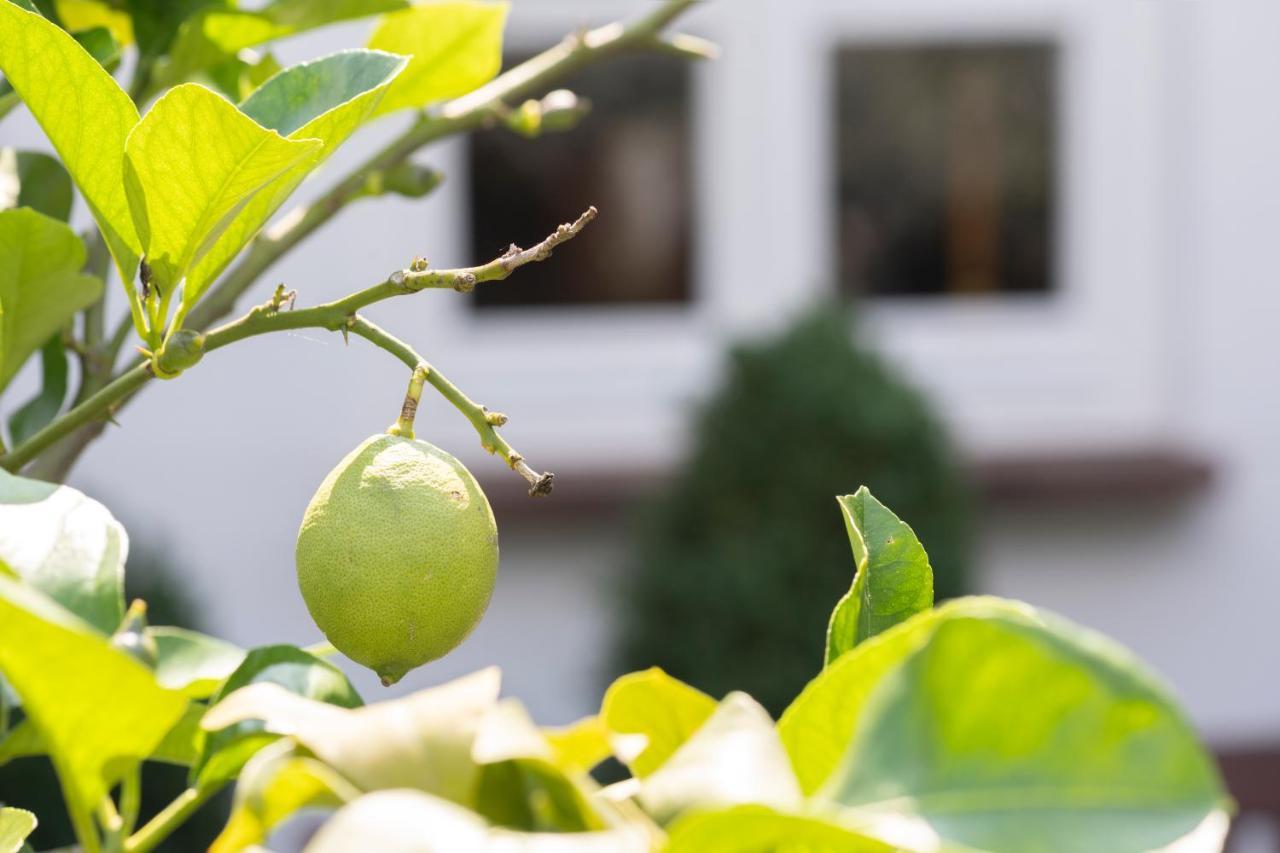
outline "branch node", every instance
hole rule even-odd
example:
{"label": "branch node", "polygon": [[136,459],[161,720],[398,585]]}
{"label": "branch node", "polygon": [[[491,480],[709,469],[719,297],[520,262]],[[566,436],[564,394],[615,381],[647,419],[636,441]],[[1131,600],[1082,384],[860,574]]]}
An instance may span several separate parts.
{"label": "branch node", "polygon": [[482,406],[485,419],[488,424],[495,427],[500,427],[505,425],[508,421],[508,417],[505,413],[499,412],[493,412]]}
{"label": "branch node", "polygon": [[460,273],[455,277],[454,282],[453,289],[460,293],[468,293],[474,290],[477,282],[476,276],[471,273]]}
{"label": "branch node", "polygon": [[411,262],[409,269],[412,272],[425,272],[429,267],[429,263],[426,258],[419,256],[415,256]]}

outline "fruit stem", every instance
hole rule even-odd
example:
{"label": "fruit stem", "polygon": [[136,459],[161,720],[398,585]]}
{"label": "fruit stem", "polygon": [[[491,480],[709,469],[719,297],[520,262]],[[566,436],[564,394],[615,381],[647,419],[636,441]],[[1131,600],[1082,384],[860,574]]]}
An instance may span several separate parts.
{"label": "fruit stem", "polygon": [[399,417],[388,430],[389,434],[410,439],[414,439],[414,423],[423,390],[430,368],[420,362],[413,370],[407,391],[404,399]]}

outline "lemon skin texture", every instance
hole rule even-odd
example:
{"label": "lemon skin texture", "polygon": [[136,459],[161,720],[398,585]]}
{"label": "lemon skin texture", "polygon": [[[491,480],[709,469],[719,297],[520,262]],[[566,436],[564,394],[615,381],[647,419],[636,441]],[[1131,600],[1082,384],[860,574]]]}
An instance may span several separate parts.
{"label": "lemon skin texture", "polygon": [[396,682],[409,670],[439,658],[458,646],[479,622],[492,596],[498,564],[497,530],[491,507],[472,474],[452,455],[424,441],[380,434],[363,441],[327,475],[307,507],[297,540],[296,557],[298,584],[311,616],[330,642],[349,658],[374,670],[387,686]]}

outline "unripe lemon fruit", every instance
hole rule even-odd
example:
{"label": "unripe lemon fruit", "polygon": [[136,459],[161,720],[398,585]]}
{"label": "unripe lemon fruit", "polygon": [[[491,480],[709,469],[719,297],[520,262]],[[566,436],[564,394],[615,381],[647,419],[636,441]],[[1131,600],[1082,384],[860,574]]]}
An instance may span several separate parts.
{"label": "unripe lemon fruit", "polygon": [[410,670],[449,653],[475,628],[486,609],[494,587],[498,560],[497,528],[489,503],[473,476],[456,458],[427,442],[380,433],[362,442],[327,475],[306,509],[297,541],[296,561],[299,586],[311,616],[330,642],[349,658],[374,670],[388,686]]}

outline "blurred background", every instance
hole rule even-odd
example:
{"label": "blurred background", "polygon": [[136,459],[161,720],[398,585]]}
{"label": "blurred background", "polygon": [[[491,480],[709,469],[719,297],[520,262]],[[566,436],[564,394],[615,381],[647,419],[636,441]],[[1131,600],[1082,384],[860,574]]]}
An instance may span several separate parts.
{"label": "blurred background", "polygon": [[[603,684],[623,669],[659,664],[715,694],[746,687],[777,711],[819,667],[826,616],[854,569],[834,496],[866,484],[916,529],[933,559],[940,594],[989,593],[1025,599],[1097,628],[1134,649],[1168,679],[1223,762],[1246,815],[1236,832],[1238,849],[1280,849],[1280,739],[1279,530],[1274,497],[1280,478],[1279,334],[1274,252],[1280,213],[1279,5],[1272,0],[727,0],[700,5],[682,25],[722,45],[719,61],[692,66],[664,56],[620,59],[563,82],[595,106],[578,129],[530,141],[498,129],[424,150],[419,161],[446,172],[443,188],[421,202],[390,198],[354,205],[261,280],[254,302],[283,281],[310,305],[370,284],[422,254],[439,268],[488,260],[512,242],[527,246],[594,203],[601,218],[552,259],[468,296],[438,291],[375,306],[368,314],[411,343],[475,399],[512,416],[504,433],[536,469],[557,473],[555,496],[530,501],[521,480],[482,452],[467,422],[440,399],[424,399],[418,434],[462,457],[485,485],[501,527],[502,571],[490,614],[459,651],[385,691],[370,673],[347,666],[359,690],[374,699],[422,688],[493,662],[542,723],[564,723],[595,710]],[[303,509],[325,473],[354,445],[395,418],[406,383],[403,368],[362,341],[310,331],[259,338],[218,353],[181,381],[146,390],[73,472],[71,482],[116,510],[153,573],[186,596],[201,628],[245,645],[319,640],[294,583],[293,544]],[[643,11],[649,0],[525,0],[512,8],[507,57],[515,63],[577,28]],[[401,128],[404,116],[369,127],[299,192],[311,197]],[[367,24],[328,29],[278,46],[280,60],[297,61],[363,42]],[[0,127],[5,145],[49,147],[28,116],[15,114]]]}

